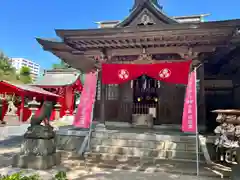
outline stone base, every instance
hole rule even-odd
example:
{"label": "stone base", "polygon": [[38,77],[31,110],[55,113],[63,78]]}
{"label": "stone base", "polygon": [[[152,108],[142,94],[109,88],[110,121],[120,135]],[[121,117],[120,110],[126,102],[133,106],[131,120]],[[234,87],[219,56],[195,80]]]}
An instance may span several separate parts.
{"label": "stone base", "polygon": [[239,172],[240,168],[240,165],[234,165],[232,168],[231,180],[239,180],[240,178],[240,170]]}
{"label": "stone base", "polygon": [[6,114],[4,117],[4,121],[5,121],[7,125],[12,126],[17,126],[21,125],[21,123],[18,116],[16,115]]}
{"label": "stone base", "polygon": [[139,127],[148,128],[153,128],[153,116],[150,114],[134,114],[132,115],[133,127],[137,127],[141,128]]}
{"label": "stone base", "polygon": [[60,152],[57,152],[51,155],[42,156],[28,155],[20,155],[20,154],[13,156],[12,166],[14,167],[30,169],[43,170],[50,169],[54,166],[59,165],[61,162],[61,156]]}
{"label": "stone base", "polygon": [[60,150],[68,151],[72,151],[77,152],[81,146],[84,140],[85,136],[69,135],[56,135],[56,140],[57,148]]}
{"label": "stone base", "polygon": [[53,139],[55,136],[55,132],[53,131],[53,127],[49,126],[37,125],[31,125],[28,129],[26,133],[24,134],[24,138],[33,139]]}
{"label": "stone base", "polygon": [[30,154],[28,155],[43,156],[47,156],[47,155],[56,153],[56,145],[55,140],[54,138],[50,139],[27,139],[25,138],[21,146],[21,150],[20,154],[25,155]]}

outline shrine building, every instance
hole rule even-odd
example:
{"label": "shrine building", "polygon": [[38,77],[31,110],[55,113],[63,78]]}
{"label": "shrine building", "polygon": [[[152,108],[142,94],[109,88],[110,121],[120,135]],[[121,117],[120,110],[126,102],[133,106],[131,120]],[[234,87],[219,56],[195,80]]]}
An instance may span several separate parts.
{"label": "shrine building", "polygon": [[[37,38],[37,41],[42,45],[43,49],[52,53],[67,63],[72,67],[78,69],[84,73],[88,73],[96,70],[99,72],[98,78],[96,99],[94,110],[94,119],[102,123],[112,122],[116,124],[132,125],[134,114],[139,114],[146,115],[151,113],[153,117],[153,126],[167,125],[180,127],[182,119],[183,107],[186,85],[180,84],[173,84],[160,81],[151,77],[146,74],[142,74],[135,79],[131,78],[123,83],[113,84],[104,84],[101,80],[101,64],[138,64],[144,65],[157,64],[164,62],[183,62],[188,60],[192,60],[191,68],[197,67],[198,97],[198,122],[201,127],[206,128],[211,132],[215,127],[215,117],[210,111],[216,109],[232,108],[236,109],[240,108],[240,79],[236,77],[240,75],[240,34],[240,19],[217,21],[204,21],[204,17],[209,14],[189,16],[175,17],[171,17],[164,13],[163,8],[156,0],[135,0],[128,17],[121,21],[116,21],[98,22],[99,28],[93,29],[56,29],[57,36],[61,38],[61,41]],[[124,71],[118,75],[123,78],[129,78],[129,72]],[[164,76],[168,77],[170,72],[165,72]]]}

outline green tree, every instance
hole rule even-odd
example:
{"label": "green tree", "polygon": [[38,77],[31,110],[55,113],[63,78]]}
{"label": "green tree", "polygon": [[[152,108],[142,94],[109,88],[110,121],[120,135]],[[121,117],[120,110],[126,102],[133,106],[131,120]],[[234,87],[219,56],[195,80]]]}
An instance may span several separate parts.
{"label": "green tree", "polygon": [[25,84],[27,84],[32,83],[31,70],[29,67],[25,66],[23,66],[20,70],[19,76],[19,80]]}
{"label": "green tree", "polygon": [[58,64],[54,64],[52,65],[52,69],[66,69],[71,67],[68,65],[68,64],[61,60],[62,61]]}
{"label": "green tree", "polygon": [[17,81],[16,70],[14,67],[13,68],[10,62],[10,59],[1,52],[0,53],[0,80],[5,80],[13,82],[16,82]]}

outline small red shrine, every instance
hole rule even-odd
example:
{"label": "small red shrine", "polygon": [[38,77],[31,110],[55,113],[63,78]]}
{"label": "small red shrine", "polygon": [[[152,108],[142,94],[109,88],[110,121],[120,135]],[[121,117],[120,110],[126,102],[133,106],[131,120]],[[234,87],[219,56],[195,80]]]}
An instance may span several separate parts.
{"label": "small red shrine", "polygon": [[[34,99],[34,97],[38,101],[42,101],[47,100],[55,102],[59,99],[63,98],[62,97],[56,94],[47,91],[41,88],[32,86],[31,85],[21,84],[17,84],[11,83],[7,81],[0,81],[0,94],[4,96],[1,101],[2,101],[0,105],[2,106],[1,112],[0,115],[0,121],[2,121],[3,123],[6,114],[9,113],[12,115],[17,115],[19,118],[19,122],[24,122],[28,120],[30,118],[31,114],[31,110],[27,107],[25,107],[27,100]],[[7,103],[6,96],[9,95],[16,97],[17,101],[15,102],[11,101]]]}
{"label": "small red shrine", "polygon": [[37,86],[42,88],[48,91],[59,95],[64,98],[59,98],[58,103],[60,103],[61,104],[60,117],[62,117],[66,115],[73,115],[75,108],[75,101],[76,101],[75,97],[76,93],[80,93],[81,92],[83,87],[82,84],[80,77],[81,73],[78,71],[74,69],[70,68],[66,69],[62,69],[46,70],[41,78],[32,85]]}

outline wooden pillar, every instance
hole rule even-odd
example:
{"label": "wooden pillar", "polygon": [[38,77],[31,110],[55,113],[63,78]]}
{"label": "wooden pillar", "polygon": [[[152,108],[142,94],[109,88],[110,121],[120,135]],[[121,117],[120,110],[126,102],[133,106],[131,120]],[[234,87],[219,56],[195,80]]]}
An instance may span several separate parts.
{"label": "wooden pillar", "polygon": [[[100,124],[101,124],[105,126],[106,116],[106,108],[105,110],[106,103],[106,85],[102,83],[102,72],[101,75],[101,89],[100,104],[100,122],[99,120]],[[102,54],[101,59],[102,63],[104,62],[108,62],[110,58],[108,56],[106,49],[102,49]]]}
{"label": "wooden pillar", "polygon": [[102,124],[105,124],[105,117],[106,119],[105,113],[105,109],[106,95],[106,85],[102,83],[102,78],[101,81],[101,89],[100,104],[100,121],[98,121]]}
{"label": "wooden pillar", "polygon": [[19,120],[22,124],[23,120],[24,106],[25,101],[24,100],[24,95],[21,95],[21,100],[20,111]]}
{"label": "wooden pillar", "polygon": [[118,89],[118,103],[119,101],[118,108],[118,115],[117,120],[121,122],[123,119],[123,111],[124,113],[123,108],[124,110],[123,105],[123,87],[124,89],[123,84],[119,84]]}
{"label": "wooden pillar", "polygon": [[199,121],[199,125],[202,125],[205,129],[206,123],[206,113],[205,98],[205,94],[204,77],[204,64],[203,64],[199,67],[198,72],[198,79],[200,79],[200,82],[199,87],[200,85],[199,94],[199,101],[198,106],[199,104],[198,108],[199,110],[198,117]]}

